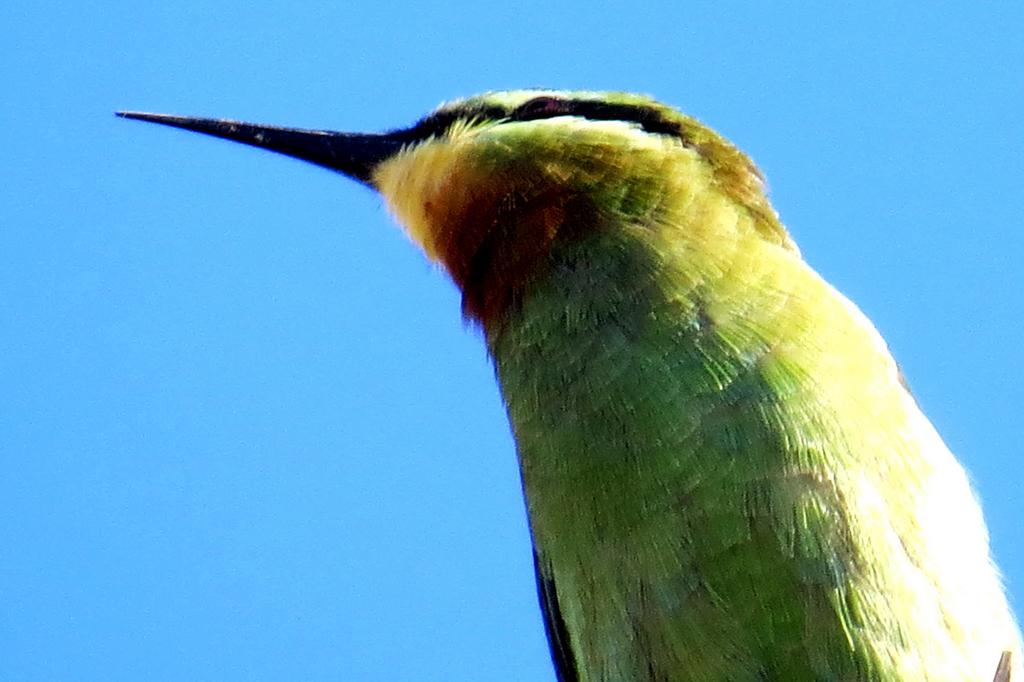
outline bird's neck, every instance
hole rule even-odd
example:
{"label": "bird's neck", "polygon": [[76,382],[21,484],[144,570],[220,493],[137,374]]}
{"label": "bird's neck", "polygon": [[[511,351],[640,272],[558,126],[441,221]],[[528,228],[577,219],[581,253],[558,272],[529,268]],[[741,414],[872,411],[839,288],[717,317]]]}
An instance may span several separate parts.
{"label": "bird's neck", "polygon": [[[442,264],[463,292],[465,316],[483,325],[490,335],[509,317],[517,314],[530,293],[559,270],[560,260],[584,242],[597,249],[586,257],[604,258],[603,248],[632,248],[632,239],[641,247],[662,240],[655,248],[667,251],[655,257],[674,262],[680,259],[667,252],[683,245],[697,261],[718,259],[743,235],[796,251],[764,195],[759,174],[747,158],[715,136],[684,144],[674,137],[652,136],[625,124],[577,128],[564,121],[564,129],[555,126],[544,135],[528,135],[513,146],[474,130],[413,146],[380,165],[372,179],[397,217],[430,258]],[[604,240],[608,232],[626,238],[618,247]]]}
{"label": "bird's neck", "polygon": [[[599,222],[587,234],[552,251],[545,261],[545,274],[533,280],[499,324],[487,327],[488,340],[519,449],[536,531],[548,521],[559,524],[557,511],[548,516],[541,507],[569,491],[578,490],[582,504],[594,506],[579,517],[628,525],[631,521],[614,498],[621,490],[642,488],[645,469],[659,466],[658,456],[650,454],[685,434],[684,390],[696,401],[719,399],[714,375],[704,372],[708,352],[720,353],[721,372],[738,375],[765,350],[752,341],[751,347],[730,349],[719,339],[720,325],[726,322],[719,293],[739,268],[752,278],[759,268],[773,268],[783,259],[798,259],[796,253],[762,238],[754,225],[755,217],[719,194],[710,192],[667,207],[659,217],[645,222]],[[673,401],[684,412],[669,414],[666,405]],[[692,415],[700,415],[705,406],[693,405]],[[646,498],[654,501],[660,493],[652,488]]]}

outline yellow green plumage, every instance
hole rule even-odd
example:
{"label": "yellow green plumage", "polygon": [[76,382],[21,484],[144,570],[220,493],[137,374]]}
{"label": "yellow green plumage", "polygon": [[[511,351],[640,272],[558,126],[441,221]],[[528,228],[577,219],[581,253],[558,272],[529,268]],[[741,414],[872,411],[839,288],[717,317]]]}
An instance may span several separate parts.
{"label": "yellow green plumage", "polygon": [[444,266],[463,290],[466,314],[480,323],[494,363],[517,444],[535,549],[538,581],[560,680],[595,682],[702,680],[991,680],[1004,650],[1020,675],[1020,637],[990,557],[985,526],[965,473],[916,405],[884,343],[867,319],[805,263],[767,201],[759,173],[746,156],[705,126],[643,96],[590,92],[514,91],[449,103],[411,129],[389,133],[387,149],[333,166],[372,185],[427,254]]}

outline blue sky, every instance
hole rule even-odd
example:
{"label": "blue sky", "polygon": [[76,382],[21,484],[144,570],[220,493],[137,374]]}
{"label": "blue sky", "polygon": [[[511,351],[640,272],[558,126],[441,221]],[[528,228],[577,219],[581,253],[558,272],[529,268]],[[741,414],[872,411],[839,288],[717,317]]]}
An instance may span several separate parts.
{"label": "blue sky", "polygon": [[1020,444],[1024,365],[1020,351],[1024,84],[1021,3],[866,3],[815,14],[794,4],[740,3],[451,3],[442,8],[413,3],[96,3],[14,3],[0,6],[0,73],[6,95],[0,111],[0,383],[0,680],[553,680],[534,591],[529,547],[513,446],[483,344],[461,321],[457,293],[393,225],[374,194],[325,170],[227,143],[112,117],[112,110],[126,108],[345,130],[377,130],[407,124],[442,100],[486,90],[528,86],[635,90],[655,95],[708,122],[750,153],[768,176],[774,202],[810,262],[865,310],[889,342],[924,409],[973,474],[1018,611],[1024,607]]}

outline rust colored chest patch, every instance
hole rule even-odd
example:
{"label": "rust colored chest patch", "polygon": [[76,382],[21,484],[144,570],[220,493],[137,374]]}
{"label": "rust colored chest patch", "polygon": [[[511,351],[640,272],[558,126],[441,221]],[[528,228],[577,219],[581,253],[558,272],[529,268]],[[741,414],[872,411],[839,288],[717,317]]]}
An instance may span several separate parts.
{"label": "rust colored chest patch", "polygon": [[529,193],[517,190],[488,192],[488,196],[476,197],[456,214],[448,214],[448,228],[437,233],[436,247],[441,260],[462,291],[464,316],[480,322],[485,328],[492,328],[510,307],[519,305],[529,283],[549,268],[551,252],[560,243],[575,239],[595,224],[596,213],[591,200],[564,187],[548,186]]}

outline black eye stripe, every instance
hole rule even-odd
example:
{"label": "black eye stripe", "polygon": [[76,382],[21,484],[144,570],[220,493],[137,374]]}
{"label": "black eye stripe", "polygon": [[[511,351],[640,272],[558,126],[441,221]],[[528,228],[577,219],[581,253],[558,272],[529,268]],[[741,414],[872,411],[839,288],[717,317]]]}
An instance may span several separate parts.
{"label": "black eye stripe", "polygon": [[431,114],[421,120],[412,127],[397,133],[410,142],[415,142],[444,135],[453,124],[460,120],[468,120],[472,119],[484,121],[491,120],[504,120],[507,116],[506,109],[495,106],[479,106],[473,108],[444,110]]}
{"label": "black eye stripe", "polygon": [[479,106],[445,110],[429,115],[410,128],[396,133],[409,142],[417,142],[433,137],[443,136],[453,124],[460,120],[499,121],[523,122],[565,116],[573,116],[598,121],[619,121],[635,123],[648,133],[677,137],[685,143],[689,143],[680,124],[667,117],[657,108],[641,105],[610,103],[598,100],[569,100],[548,96],[538,96],[511,110],[496,106]]}
{"label": "black eye stripe", "polygon": [[649,106],[611,103],[595,100],[564,100],[548,97],[541,97],[525,103],[512,112],[508,118],[514,121],[538,120],[560,116],[574,116],[597,121],[620,121],[637,123],[645,132],[683,137],[681,128],[678,123],[665,118],[660,110]]}

